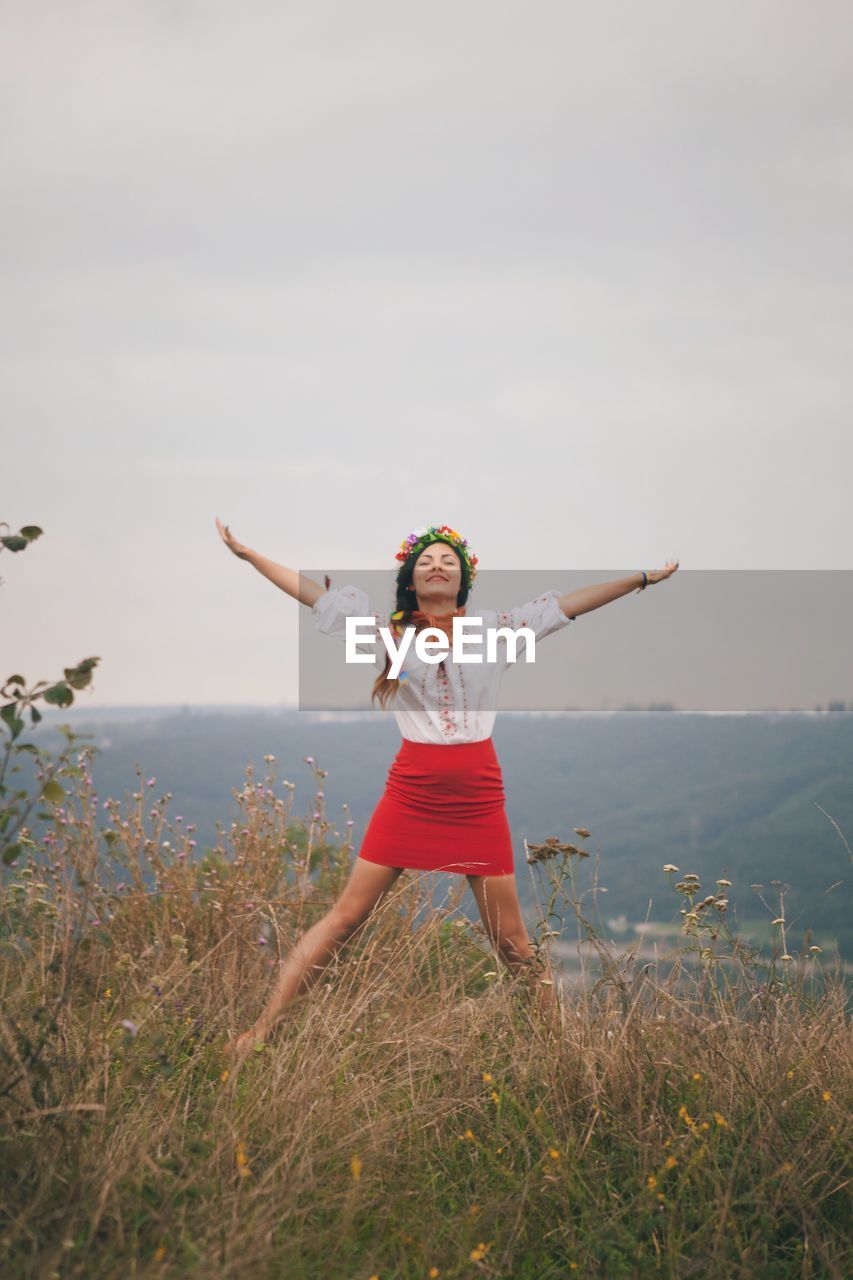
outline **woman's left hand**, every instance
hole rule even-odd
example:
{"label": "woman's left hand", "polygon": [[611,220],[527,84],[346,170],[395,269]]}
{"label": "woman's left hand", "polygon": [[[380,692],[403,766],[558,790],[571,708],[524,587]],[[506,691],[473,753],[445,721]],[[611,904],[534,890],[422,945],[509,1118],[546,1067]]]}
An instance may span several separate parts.
{"label": "woman's left hand", "polygon": [[663,569],[651,570],[647,570],[647,585],[659,582],[670,576],[677,570],[679,561],[669,561]]}

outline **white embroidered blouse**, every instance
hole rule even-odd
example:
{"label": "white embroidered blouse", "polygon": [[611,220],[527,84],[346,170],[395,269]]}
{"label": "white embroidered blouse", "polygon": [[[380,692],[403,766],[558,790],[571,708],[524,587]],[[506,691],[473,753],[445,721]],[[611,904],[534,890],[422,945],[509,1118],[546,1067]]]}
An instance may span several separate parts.
{"label": "white embroidered blouse", "polygon": [[[496,716],[498,685],[508,665],[507,644],[499,643],[497,662],[455,664],[450,653],[439,662],[425,663],[417,655],[413,642],[406,652],[400,674],[399,687],[391,703],[402,737],[417,742],[450,744],[480,741],[491,736]],[[346,617],[374,617],[376,624],[375,638],[355,644],[356,653],[374,655],[377,674],[384,669],[387,651],[377,628],[390,626],[389,614],[375,612],[370,608],[367,594],[360,588],[350,585],[327,590],[311,608],[318,631],[346,641]],[[564,614],[559,604],[558,592],[551,590],[524,604],[504,611],[480,610],[470,616],[482,617],[483,627],[531,628],[537,641],[575,621]],[[516,654],[523,656],[527,645],[521,636]]]}

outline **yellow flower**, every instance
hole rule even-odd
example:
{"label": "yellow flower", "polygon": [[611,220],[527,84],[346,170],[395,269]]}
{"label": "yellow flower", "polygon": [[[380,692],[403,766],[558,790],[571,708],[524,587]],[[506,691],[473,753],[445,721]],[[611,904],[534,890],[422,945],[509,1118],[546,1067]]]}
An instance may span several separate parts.
{"label": "yellow flower", "polygon": [[538,1104],[534,1110],[533,1113],[534,1116],[541,1114],[541,1105]]}
{"label": "yellow flower", "polygon": [[471,1251],[469,1256],[472,1261],[480,1261],[485,1255],[490,1247],[490,1244],[480,1242],[476,1248]]}
{"label": "yellow flower", "polygon": [[221,1073],[220,1080],[223,1084],[228,1080],[230,1072],[227,1068]]}
{"label": "yellow flower", "polygon": [[106,987],[103,993],[103,997],[108,1000],[112,995],[112,991],[110,987]]}
{"label": "yellow flower", "polygon": [[435,1280],[436,1277],[439,1277],[440,1273],[438,1268],[434,1266],[431,1266],[428,1272],[428,1276],[431,1280]]}
{"label": "yellow flower", "polygon": [[677,1158],[671,1155],[667,1157],[664,1166],[665,1169],[671,1169],[677,1165]]}
{"label": "yellow flower", "polygon": [[161,1246],[154,1251],[153,1257],[153,1261],[158,1262],[162,1261],[165,1256],[166,1252],[165,1247]]}
{"label": "yellow flower", "polygon": [[694,1072],[691,1077],[692,1080],[697,1081],[702,1080],[702,1075],[698,1072]]}
{"label": "yellow flower", "polygon": [[710,1128],[709,1122],[703,1121],[700,1126],[699,1126],[701,1130],[706,1131]]}
{"label": "yellow flower", "polygon": [[239,1141],[236,1147],[236,1162],[240,1176],[248,1176],[251,1172],[246,1154],[245,1146],[243,1142]]}
{"label": "yellow flower", "polygon": [[474,1140],[475,1136],[472,1130],[468,1127],[462,1136],[466,1139],[470,1140]]}
{"label": "yellow flower", "polygon": [[468,1215],[473,1217],[477,1215],[480,1211],[480,1205],[476,1203],[472,1203],[468,1211]]}
{"label": "yellow flower", "polygon": [[482,1078],[485,1083],[493,1083],[493,1077],[490,1072],[485,1072],[482,1074]]}
{"label": "yellow flower", "polygon": [[829,1101],[832,1096],[831,1091],[825,1090],[822,1094],[822,1101]]}
{"label": "yellow flower", "polygon": [[353,1155],[350,1162],[351,1171],[354,1180],[358,1181],[360,1178],[362,1167],[362,1161],[358,1155]]}
{"label": "yellow flower", "polygon": [[490,1095],[492,1099],[496,1104],[500,1102],[499,1094],[494,1090],[492,1090]]}
{"label": "yellow flower", "polygon": [[679,1117],[683,1119],[685,1123],[690,1127],[695,1127],[695,1122],[688,1112],[685,1106],[682,1104],[679,1108],[678,1113]]}
{"label": "yellow flower", "polygon": [[647,1188],[650,1190],[654,1190],[657,1185],[657,1180],[655,1175],[651,1174],[647,1178]]}
{"label": "yellow flower", "polygon": [[793,1070],[788,1070],[786,1073],[788,1079],[793,1078],[794,1072]]}
{"label": "yellow flower", "polygon": [[727,1121],[723,1115],[718,1111],[713,1111],[713,1117],[717,1125],[724,1127],[728,1127]]}
{"label": "yellow flower", "polygon": [[557,1148],[551,1147],[548,1153],[551,1158],[555,1160],[560,1159],[560,1153]]}

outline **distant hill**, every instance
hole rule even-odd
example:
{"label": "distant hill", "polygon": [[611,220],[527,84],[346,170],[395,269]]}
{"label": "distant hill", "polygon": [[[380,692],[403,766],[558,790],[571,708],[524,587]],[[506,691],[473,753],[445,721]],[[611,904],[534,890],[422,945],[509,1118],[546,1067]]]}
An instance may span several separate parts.
{"label": "distant hill", "polygon": [[[793,924],[790,945],[811,925],[822,947],[836,940],[843,955],[853,959],[853,927],[850,897],[851,857],[825,809],[853,847],[853,716],[676,714],[637,712],[552,716],[499,714],[493,737],[505,778],[508,815],[515,842],[520,896],[528,909],[533,897],[522,841],[539,842],[551,835],[575,840],[573,827],[589,828],[588,849],[600,852],[601,916],[674,922],[680,902],[661,871],[665,862],[698,874],[709,891],[721,875],[733,881],[730,910],[738,921],[770,921],[780,903],[773,879],[790,884],[785,913]],[[135,761],[145,777],[156,776],[156,796],[172,791],[169,814],[197,824],[198,851],[216,843],[216,820],[226,832],[239,813],[231,790],[243,787],[247,763],[254,762],[256,781],[266,774],[265,753],[277,756],[277,777],[297,783],[294,813],[309,813],[316,785],[303,756],[314,755],[329,774],[324,787],[328,816],[344,821],[346,801],[358,841],[380,795],[400,738],[394,723],[376,713],[319,723],[312,714],[289,711],[179,709],[96,712],[50,712],[36,732],[43,745],[57,751],[63,741],[49,726],[65,721],[102,748],[93,771],[100,800],[136,790]],[[590,883],[592,857],[580,866],[583,884]],[[762,905],[752,883],[761,883],[772,913]]]}

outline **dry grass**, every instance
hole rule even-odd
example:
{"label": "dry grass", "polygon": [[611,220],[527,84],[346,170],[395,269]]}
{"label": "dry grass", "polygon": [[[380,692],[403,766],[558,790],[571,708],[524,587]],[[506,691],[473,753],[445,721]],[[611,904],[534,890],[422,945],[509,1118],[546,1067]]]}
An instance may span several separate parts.
{"label": "dry grass", "polygon": [[574,877],[582,854],[575,845],[538,855],[533,870],[546,901],[535,937],[543,951],[561,901],[599,952],[593,981],[565,993],[557,1026],[540,1020],[458,907],[464,886],[439,905],[427,898],[425,879],[409,872],[263,1046],[236,1072],[222,1058],[222,1042],[258,1014],[275,963],[332,902],[348,873],[353,849],[325,818],[295,820],[289,787],[270,775],[240,792],[243,818],[216,852],[193,860],[190,833],[164,823],[167,797],[153,805],[143,778],[127,810],[94,801],[85,750],[78,793],[39,849],[2,887],[1,930],[2,1273],[18,1277],[242,1276],[280,1278],[513,1277],[838,1277],[849,1274],[849,1030],[843,982],[819,956],[769,963],[731,937],[722,908],[685,896],[684,944],[655,965],[640,965],[630,951],[615,955],[587,921]]}

